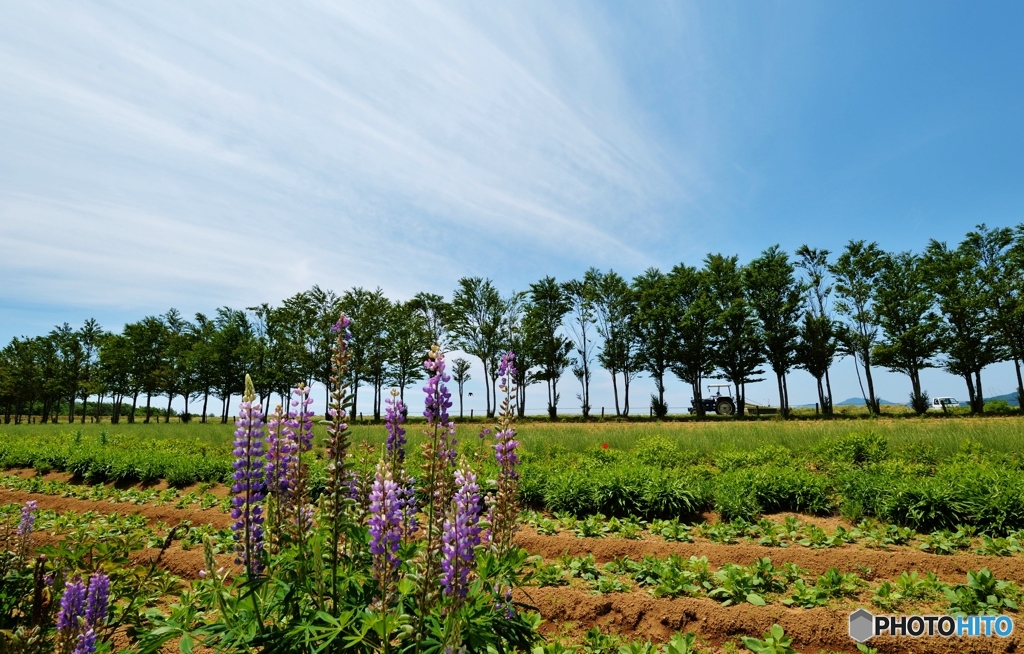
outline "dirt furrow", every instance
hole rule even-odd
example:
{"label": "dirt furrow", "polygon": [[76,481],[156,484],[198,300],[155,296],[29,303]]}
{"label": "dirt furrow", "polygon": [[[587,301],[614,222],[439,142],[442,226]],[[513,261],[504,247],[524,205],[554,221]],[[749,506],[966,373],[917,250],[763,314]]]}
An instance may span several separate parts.
{"label": "dirt furrow", "polygon": [[[664,643],[676,631],[693,631],[715,647],[736,636],[762,636],[777,622],[793,640],[796,651],[814,653],[822,650],[856,653],[856,644],[848,635],[848,612],[826,608],[792,609],[775,605],[760,607],[747,604],[725,607],[711,599],[701,598],[657,599],[643,593],[618,593],[594,595],[580,589],[547,587],[518,589],[515,599],[538,609],[545,620],[541,632],[553,636],[567,631],[582,633],[597,624],[605,632],[617,633],[629,638],[642,638]],[[896,653],[919,654],[988,654],[1016,652],[1024,645],[1024,635],[1016,631],[1007,638],[956,638],[930,637],[910,638],[876,637],[868,643],[882,654]]]}
{"label": "dirt furrow", "polygon": [[707,557],[710,565],[717,568],[729,562],[747,565],[768,556],[776,566],[790,561],[816,574],[822,574],[833,566],[844,572],[855,572],[865,578],[865,569],[870,568],[872,578],[892,579],[907,571],[935,572],[940,579],[963,583],[967,571],[987,567],[1000,579],[1024,582],[1024,557],[995,557],[964,553],[952,555],[934,555],[909,547],[894,548],[888,551],[876,550],[855,546],[817,550],[801,547],[775,548],[750,544],[676,543],[657,539],[629,540],[618,538],[578,538],[570,534],[540,535],[530,528],[524,528],[516,535],[516,542],[529,552],[550,559],[556,559],[564,554],[575,556],[592,554],[597,562],[602,563],[626,556],[636,561],[647,555],[664,558],[670,555]]}

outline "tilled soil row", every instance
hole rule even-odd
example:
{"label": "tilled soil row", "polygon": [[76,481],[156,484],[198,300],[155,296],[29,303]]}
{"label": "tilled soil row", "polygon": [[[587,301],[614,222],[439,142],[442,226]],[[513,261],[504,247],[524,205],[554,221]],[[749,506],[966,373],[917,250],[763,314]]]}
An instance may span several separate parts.
{"label": "tilled soil row", "polygon": [[[567,622],[573,632],[582,633],[596,625],[606,632],[618,633],[628,638],[650,639],[655,642],[665,642],[676,631],[693,631],[715,647],[738,636],[762,636],[777,622],[792,639],[796,651],[814,653],[822,650],[856,653],[856,643],[848,636],[848,613],[827,608],[793,609],[777,606],[758,607],[746,604],[728,607],[706,598],[657,599],[642,593],[616,593],[594,596],[580,589],[547,587],[519,589],[514,599],[537,608],[545,619],[541,633],[553,635],[564,633]],[[1018,630],[1008,637],[943,638],[939,636],[914,638],[875,637],[868,642],[882,654],[896,653],[919,654],[986,654],[1018,652],[1024,643],[1024,636]]]}
{"label": "tilled soil row", "polygon": [[516,535],[516,542],[530,553],[554,560],[565,554],[572,556],[592,554],[596,562],[603,563],[626,556],[635,561],[649,555],[663,558],[671,555],[707,557],[709,564],[716,568],[728,563],[748,565],[767,556],[777,565],[790,561],[818,576],[834,566],[842,572],[855,572],[864,577],[864,568],[870,568],[872,578],[892,579],[907,571],[933,572],[943,581],[963,583],[967,571],[988,567],[998,579],[1024,582],[1024,557],[995,557],[964,553],[952,555],[937,555],[906,547],[883,551],[852,546],[817,550],[800,547],[778,548],[749,544],[677,543],[656,539],[630,540],[618,538],[578,538],[569,534],[541,535],[531,528],[524,528]]}
{"label": "tilled soil row", "polygon": [[195,509],[179,509],[169,506],[140,505],[129,503],[117,503],[106,501],[85,500],[81,499],[20,491],[11,491],[0,488],[0,504],[14,503],[22,504],[30,500],[36,501],[39,508],[60,512],[73,511],[79,513],[94,511],[102,513],[138,514],[144,516],[151,523],[162,521],[173,527],[186,519],[194,525],[210,524],[218,528],[225,528],[234,523],[231,516],[216,509],[201,510]]}
{"label": "tilled soil row", "polygon": [[[677,631],[694,631],[714,647],[738,636],[761,636],[776,622],[782,626],[798,651],[815,652],[822,650],[856,653],[856,646],[847,634],[848,612],[828,608],[792,609],[779,605],[761,607],[745,604],[728,608],[709,598],[655,598],[643,592],[594,595],[583,589],[567,587],[528,588],[517,589],[516,599],[537,609],[545,621],[541,632],[552,635],[582,634],[594,626],[628,637],[663,642]],[[1024,561],[1019,557],[989,557],[970,554],[939,556],[903,547],[881,552],[855,546],[818,550],[799,547],[775,548],[746,544],[676,543],[650,537],[642,540],[578,538],[568,534],[545,536],[526,526],[517,534],[515,542],[532,554],[555,560],[564,554],[575,556],[591,553],[600,564],[625,556],[638,560],[645,556],[705,556],[715,568],[728,563],[749,564],[768,556],[778,565],[789,561],[820,575],[831,567],[864,575],[864,568],[871,568],[874,578],[893,579],[905,571],[935,572],[943,581],[963,583],[965,572],[988,566],[998,578],[1024,582]],[[184,520],[227,528],[232,522],[230,516],[217,510],[196,511],[136,504],[94,501],[23,492],[0,490],[0,504],[36,500],[40,508],[62,511],[142,514],[152,523],[163,521],[172,526]],[[913,654],[974,654],[1021,651],[1024,636],[1017,630],[1010,638],[875,638],[869,644],[883,654],[902,652]],[[175,543],[160,557],[159,566],[185,579],[197,578],[204,565],[202,548],[182,549]],[[132,560],[139,565],[149,565],[160,552],[154,547],[132,553]],[[217,565],[236,570],[232,555],[217,555]]]}

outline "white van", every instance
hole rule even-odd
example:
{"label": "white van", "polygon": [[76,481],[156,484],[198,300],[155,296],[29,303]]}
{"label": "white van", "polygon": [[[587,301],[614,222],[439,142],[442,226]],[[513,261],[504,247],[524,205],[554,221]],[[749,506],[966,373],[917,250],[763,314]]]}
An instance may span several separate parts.
{"label": "white van", "polygon": [[943,411],[949,408],[955,408],[960,406],[960,404],[954,397],[936,397],[932,399],[928,411]]}

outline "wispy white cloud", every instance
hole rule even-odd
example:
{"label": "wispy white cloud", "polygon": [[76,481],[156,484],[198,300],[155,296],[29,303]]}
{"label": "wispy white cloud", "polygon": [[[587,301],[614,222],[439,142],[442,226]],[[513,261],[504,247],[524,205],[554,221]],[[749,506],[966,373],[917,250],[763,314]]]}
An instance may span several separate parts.
{"label": "wispy white cloud", "polygon": [[602,19],[568,5],[486,9],[474,4],[312,2],[167,5],[40,3],[8,7],[0,32],[0,222],[18,252],[0,261],[0,274],[20,282],[0,288],[0,301],[172,304],[186,293],[213,303],[271,301],[317,282],[336,288],[382,285],[399,297],[421,289],[446,290],[461,274],[487,274],[496,252],[512,249],[523,272],[508,272],[509,257],[494,275],[520,288],[538,276],[597,264],[640,268],[650,263],[640,235],[658,231],[649,208],[684,193],[658,140],[636,117],[622,72],[601,43]]}

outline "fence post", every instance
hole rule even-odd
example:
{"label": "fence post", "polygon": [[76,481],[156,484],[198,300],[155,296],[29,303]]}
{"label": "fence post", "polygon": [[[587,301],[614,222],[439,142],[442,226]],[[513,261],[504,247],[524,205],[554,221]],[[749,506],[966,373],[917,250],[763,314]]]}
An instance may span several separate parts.
{"label": "fence post", "polygon": [[653,418],[653,407],[651,407],[650,410],[650,417]]}
{"label": "fence post", "polygon": [[755,405],[755,416],[758,420],[759,418],[759,405]]}
{"label": "fence post", "polygon": [[471,409],[471,420],[473,419],[473,415],[474,411],[475,410]]}
{"label": "fence post", "polygon": [[362,423],[363,420],[363,414],[361,411],[359,414],[359,418]]}
{"label": "fence post", "polygon": [[815,404],[815,408],[816,416],[820,415],[819,414],[819,403],[816,402]]}
{"label": "fence post", "polygon": [[605,407],[602,406],[601,411],[601,418],[603,421],[605,414]]}

